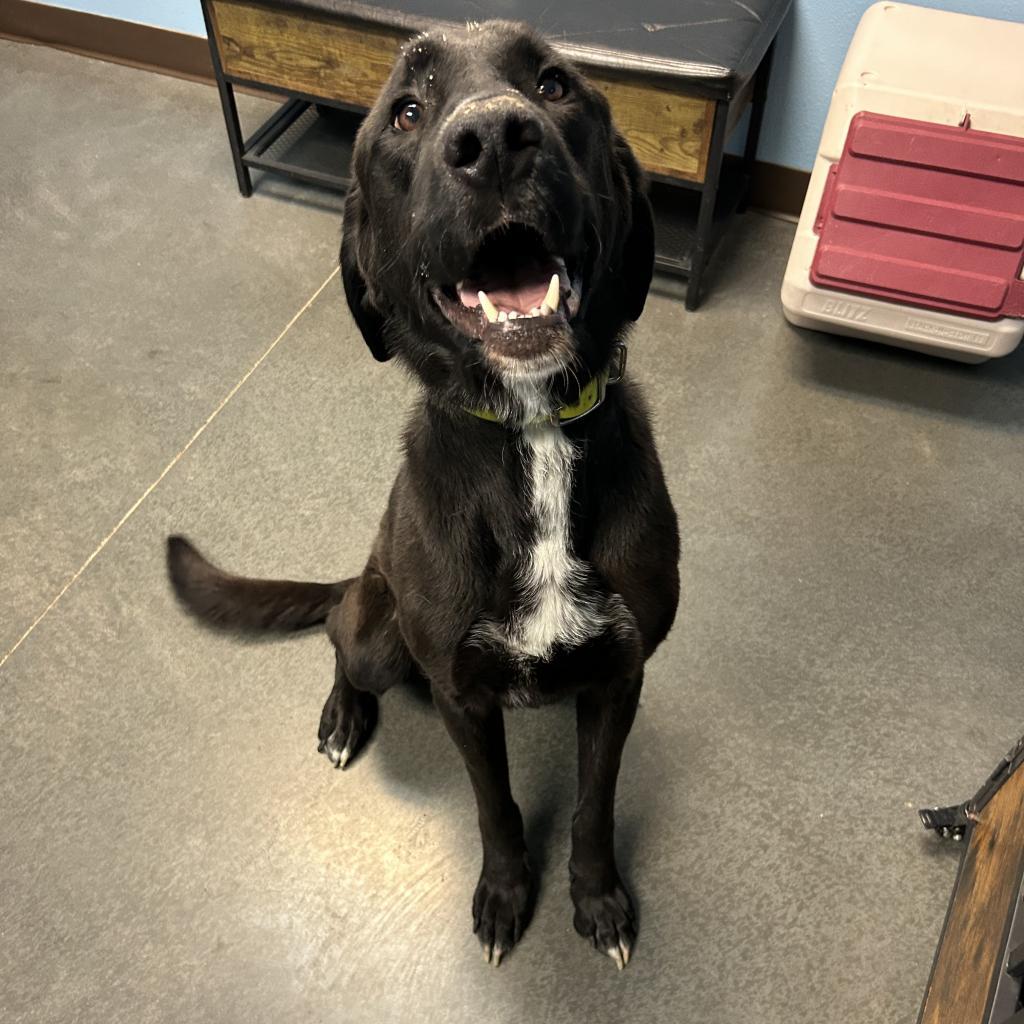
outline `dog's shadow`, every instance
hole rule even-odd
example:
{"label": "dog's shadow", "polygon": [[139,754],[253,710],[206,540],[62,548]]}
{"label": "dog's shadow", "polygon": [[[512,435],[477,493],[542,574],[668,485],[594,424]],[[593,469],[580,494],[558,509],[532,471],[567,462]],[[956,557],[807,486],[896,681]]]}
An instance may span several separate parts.
{"label": "dog's shadow", "polygon": [[[512,789],[523,813],[527,845],[538,876],[546,870],[553,859],[555,843],[566,839],[576,794],[576,751],[575,714],[571,700],[536,711],[506,711],[505,719]],[[370,744],[361,757],[379,773],[387,789],[400,798],[429,806],[442,797],[452,796],[456,803],[472,804],[472,792],[462,759],[448,736],[425,683],[409,682],[391,689],[381,701],[380,723]]]}
{"label": "dog's shadow", "polygon": [[[507,711],[505,715],[511,785],[524,818],[525,838],[536,878],[543,889],[546,874],[567,862],[572,816],[576,801],[577,755],[575,712],[573,702],[569,700],[538,710]],[[371,742],[359,758],[381,776],[386,788],[398,798],[431,807],[440,800],[463,807],[470,816],[473,798],[465,767],[432,702],[427,683],[410,682],[389,691],[381,701],[380,722]],[[644,806],[620,806],[616,832],[617,859],[625,879],[633,875],[637,853],[643,846],[645,830],[665,811],[650,794],[642,802]],[[642,721],[638,721],[639,732],[645,732]],[[649,737],[638,737],[638,742],[648,742]]]}

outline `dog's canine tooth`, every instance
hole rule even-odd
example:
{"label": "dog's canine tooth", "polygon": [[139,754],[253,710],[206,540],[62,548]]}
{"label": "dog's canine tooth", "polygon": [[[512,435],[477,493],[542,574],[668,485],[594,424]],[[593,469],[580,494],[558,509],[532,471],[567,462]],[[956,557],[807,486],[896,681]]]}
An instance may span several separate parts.
{"label": "dog's canine tooth", "polygon": [[558,309],[559,303],[560,281],[558,273],[552,275],[548,289],[543,302],[548,308],[552,312]]}
{"label": "dog's canine tooth", "polygon": [[488,322],[493,323],[497,321],[499,317],[497,309],[487,295],[485,291],[481,290],[477,292],[480,305],[484,312]]}

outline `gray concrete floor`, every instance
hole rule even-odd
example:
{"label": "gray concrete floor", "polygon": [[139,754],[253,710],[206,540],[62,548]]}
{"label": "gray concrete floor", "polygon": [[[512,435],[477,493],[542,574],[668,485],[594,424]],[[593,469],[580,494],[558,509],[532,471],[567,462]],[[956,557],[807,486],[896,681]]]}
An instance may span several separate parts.
{"label": "gray concrete floor", "polygon": [[625,764],[619,803],[621,862],[641,904],[641,943],[623,975],[573,935],[565,869],[574,770],[571,708],[513,714],[508,722],[514,779],[543,883],[535,919],[520,947],[497,972],[483,965],[468,917],[479,857],[470,790],[436,715],[415,693],[388,694],[375,743],[349,773],[333,772],[315,752],[315,725],[331,679],[331,650],[319,634],[278,642],[238,642],[203,631],[181,615],[164,583],[162,541],[168,531],[186,531],[217,559],[251,572],[337,578],[361,567],[388,488],[410,383],[363,352],[331,275],[339,228],[335,198],[266,181],[249,202],[236,195],[214,90],[38,49],[0,43],[0,430],[0,891],[0,1019],[7,1021],[478,1021],[913,1022],[956,870],[956,856],[921,834],[913,807],[967,796],[1017,734],[1023,640],[1020,625],[1024,358],[968,368],[799,331],[783,322],[777,296],[793,228],[751,213],[739,221],[716,261],[710,298],[698,314],[685,314],[672,281],[661,281],[632,340],[631,368],[647,386],[684,538],[682,605],[675,631],[654,660]]}

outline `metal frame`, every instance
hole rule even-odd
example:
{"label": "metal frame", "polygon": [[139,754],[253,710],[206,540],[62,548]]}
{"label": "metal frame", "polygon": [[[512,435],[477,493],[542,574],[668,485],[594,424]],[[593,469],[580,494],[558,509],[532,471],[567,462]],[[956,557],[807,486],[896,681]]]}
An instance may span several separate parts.
{"label": "metal frame", "polygon": [[239,189],[243,197],[250,197],[252,193],[252,182],[248,169],[245,165],[243,155],[244,148],[238,114],[234,96],[233,86],[226,80],[216,42],[216,37],[206,0],[202,0],[202,8],[216,81],[220,98]]}
{"label": "metal frame", "polygon": [[728,199],[721,190],[725,148],[728,138],[728,127],[733,99],[716,101],[712,133],[703,183],[693,184],[702,193],[695,236],[688,258],[658,253],[656,257],[656,267],[688,278],[684,307],[689,311],[695,311],[701,302],[704,273],[727,222],[735,211],[744,209],[749,195],[760,137],[775,46],[773,39],[755,74],[751,99],[751,112],[740,169],[741,183]]}
{"label": "metal frame", "polygon": [[247,168],[256,168],[288,175],[310,183],[334,189],[343,192],[347,190],[350,178],[329,174],[283,161],[267,157],[263,155],[312,104],[310,100],[302,98],[292,98],[287,101],[244,142],[240,161]]}
{"label": "metal frame", "polygon": [[[693,312],[700,304],[705,270],[732,212],[745,207],[758,147],[775,44],[773,40],[755,73],[751,94],[751,115],[739,170],[740,186],[722,190],[722,175],[729,122],[736,96],[715,100],[715,112],[703,182],[681,180],[662,175],[650,175],[652,179],[679,189],[700,192],[700,202],[692,242],[681,251],[656,253],[656,268],[687,280],[685,308]],[[201,0],[211,55],[239,189],[243,197],[252,196],[251,168],[287,175],[316,185],[344,192],[350,179],[264,156],[267,151],[312,104],[321,104],[351,111],[357,108],[324,98],[227,75],[221,63],[207,0]],[[247,140],[243,138],[234,96],[235,85],[289,97]]]}

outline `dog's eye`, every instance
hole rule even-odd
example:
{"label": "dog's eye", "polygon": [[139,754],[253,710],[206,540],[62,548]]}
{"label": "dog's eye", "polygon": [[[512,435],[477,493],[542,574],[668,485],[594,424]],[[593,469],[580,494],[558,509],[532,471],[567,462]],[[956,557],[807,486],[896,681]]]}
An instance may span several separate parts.
{"label": "dog's eye", "polygon": [[397,106],[393,122],[394,127],[402,131],[409,132],[417,128],[422,116],[422,106],[416,101],[406,101]]}
{"label": "dog's eye", "polygon": [[541,98],[548,101],[556,101],[561,99],[566,95],[567,87],[562,74],[556,70],[549,70],[542,75],[538,82],[537,91]]}

